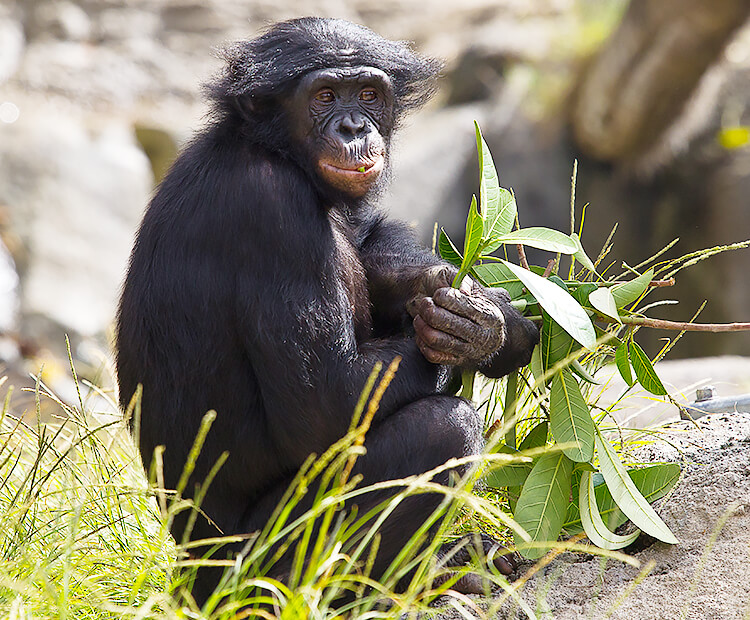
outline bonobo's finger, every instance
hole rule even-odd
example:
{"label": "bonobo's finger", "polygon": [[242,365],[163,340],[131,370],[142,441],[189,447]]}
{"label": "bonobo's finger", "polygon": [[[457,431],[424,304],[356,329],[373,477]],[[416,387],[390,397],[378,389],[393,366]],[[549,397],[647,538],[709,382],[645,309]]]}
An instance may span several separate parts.
{"label": "bonobo's finger", "polygon": [[451,354],[459,357],[468,355],[472,348],[465,342],[451,335],[436,329],[428,325],[419,314],[413,321],[415,332],[426,345],[435,350]]}
{"label": "bonobo's finger", "polygon": [[412,307],[414,311],[413,317],[420,316],[425,323],[433,328],[452,335],[466,342],[473,341],[476,337],[477,330],[482,328],[472,321],[440,307],[435,304],[433,299],[429,297],[422,297],[424,298],[415,299]]}
{"label": "bonobo's finger", "polygon": [[[459,566],[471,563],[476,555],[482,556],[488,566],[494,566],[502,575],[511,575],[518,567],[513,553],[504,548],[498,541],[484,532],[466,535],[450,547],[444,548],[440,553],[446,557],[446,565],[451,566]],[[481,550],[477,548],[477,544],[481,545]]]}
{"label": "bonobo's finger", "polygon": [[445,352],[437,351],[431,348],[424,343],[418,335],[415,340],[418,347],[425,358],[428,361],[435,364],[450,365],[459,365],[459,360],[455,356]]}
{"label": "bonobo's finger", "polygon": [[467,295],[471,294],[475,284],[471,277],[467,275],[465,275],[461,282],[459,286],[459,290],[463,293]]}
{"label": "bonobo's finger", "polygon": [[507,576],[512,574],[517,568],[517,563],[512,553],[502,547],[498,543],[486,553],[488,564],[491,562],[500,573]]}
{"label": "bonobo's finger", "polygon": [[485,327],[495,328],[499,322],[503,321],[503,314],[499,307],[482,295],[466,295],[455,289],[443,288],[436,291],[432,298],[435,304],[454,313],[469,319]]}
{"label": "bonobo's finger", "polygon": [[426,296],[431,296],[437,289],[451,286],[453,279],[458,272],[456,268],[450,265],[437,265],[426,269],[420,280],[417,293]]}

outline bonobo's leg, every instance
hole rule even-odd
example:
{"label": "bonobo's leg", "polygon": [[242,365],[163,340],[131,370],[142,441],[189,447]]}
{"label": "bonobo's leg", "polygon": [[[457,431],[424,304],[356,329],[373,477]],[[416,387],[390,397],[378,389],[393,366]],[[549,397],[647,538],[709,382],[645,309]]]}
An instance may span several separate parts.
{"label": "bonobo's leg", "polygon": [[[358,458],[353,473],[363,475],[362,486],[422,473],[434,469],[448,460],[476,454],[482,449],[483,417],[464,399],[449,396],[435,395],[414,402],[369,429],[365,440],[366,454]],[[373,577],[379,577],[444,498],[439,493],[423,493],[411,496],[402,501],[379,529],[381,538],[377,558],[373,568]],[[238,525],[237,532],[251,532],[263,528],[293,479],[285,480],[259,500],[252,503]],[[356,501],[358,514],[363,515],[399,490],[381,490],[363,496]],[[219,571],[201,571],[200,585],[206,592],[197,598],[203,598],[218,581]],[[466,563],[471,556],[464,550],[457,553],[446,548],[446,565],[456,566]],[[288,553],[271,569],[274,575],[283,578],[290,567],[292,553]],[[292,514],[292,519],[309,508],[315,496],[315,490],[311,488]],[[479,553],[491,553],[497,550],[497,542],[484,536],[481,540]],[[434,478],[435,482],[448,486],[452,475],[465,473],[455,470],[442,472]],[[511,563],[499,557],[494,562],[502,572],[509,574],[512,570]],[[241,545],[231,547],[236,552],[241,549]]]}
{"label": "bonobo's leg", "polygon": [[[465,399],[436,395],[419,400],[405,407],[369,430],[365,442],[366,454],[358,458],[353,473],[363,475],[362,486],[388,480],[398,479],[432,470],[450,459],[477,454],[482,448],[483,421],[481,416]],[[379,529],[381,538],[377,558],[373,568],[373,576],[378,577],[386,568],[440,503],[444,497],[437,493],[424,493],[411,496],[402,501]],[[262,528],[285,490],[282,485],[254,504],[243,521],[244,532]],[[363,515],[399,490],[383,490],[362,496],[356,501],[358,514]],[[435,475],[434,481],[447,486],[450,482],[450,476],[465,473],[456,469]],[[465,564],[468,554],[451,554],[448,565]],[[498,557],[496,564],[506,575],[512,571],[511,563]],[[498,544],[485,537],[484,552],[490,552]],[[315,494],[312,489],[307,493],[308,503],[300,506],[296,512],[308,508]],[[287,567],[282,564],[278,568],[282,574]]]}

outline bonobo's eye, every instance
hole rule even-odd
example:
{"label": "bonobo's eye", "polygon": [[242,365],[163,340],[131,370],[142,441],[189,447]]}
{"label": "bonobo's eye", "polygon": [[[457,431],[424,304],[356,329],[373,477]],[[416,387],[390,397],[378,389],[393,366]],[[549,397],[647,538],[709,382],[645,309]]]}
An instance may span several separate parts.
{"label": "bonobo's eye", "polygon": [[327,104],[332,103],[335,99],[335,95],[331,89],[323,89],[318,92],[315,96],[316,101]]}
{"label": "bonobo's eye", "polygon": [[378,96],[375,90],[370,88],[366,88],[361,91],[359,95],[359,99],[364,102],[372,102],[377,100]]}

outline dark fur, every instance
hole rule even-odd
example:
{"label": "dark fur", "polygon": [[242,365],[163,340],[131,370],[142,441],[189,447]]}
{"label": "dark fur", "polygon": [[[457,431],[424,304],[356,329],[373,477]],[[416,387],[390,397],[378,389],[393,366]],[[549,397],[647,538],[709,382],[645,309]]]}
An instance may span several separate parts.
{"label": "dark fur", "polygon": [[[185,494],[190,495],[224,450],[230,454],[201,506],[216,525],[199,516],[190,538],[250,532],[263,526],[292,477],[311,452],[320,453],[345,434],[358,397],[375,362],[403,358],[398,373],[383,398],[366,441],[367,453],[356,465],[367,483],[418,473],[481,448],[481,418],[466,401],[444,394],[451,372],[449,367],[428,363],[416,345],[405,303],[416,294],[421,273],[441,261],[417,246],[409,228],[388,221],[364,200],[332,202],[319,188],[309,165],[298,160],[279,101],[289,97],[301,75],[317,68],[368,65],[384,70],[393,81],[396,115],[423,103],[431,94],[438,63],[415,56],[404,44],[386,41],[365,28],[336,20],[306,18],[276,25],[260,37],[230,49],[226,74],[209,89],[214,100],[213,121],[183,151],[159,188],[144,217],[133,251],[118,316],[117,365],[121,404],[126,407],[140,382],[143,386],[140,450],[146,468],[157,445],[165,445],[164,471],[167,488],[175,487],[204,413],[212,408],[218,413]],[[434,496],[412,497],[385,526],[376,570],[387,565],[436,504]],[[495,377],[526,362],[536,334],[499,297],[512,336],[484,370]],[[207,595],[215,576],[204,575],[194,590],[200,601]],[[177,518],[172,533],[181,541],[186,518]]]}

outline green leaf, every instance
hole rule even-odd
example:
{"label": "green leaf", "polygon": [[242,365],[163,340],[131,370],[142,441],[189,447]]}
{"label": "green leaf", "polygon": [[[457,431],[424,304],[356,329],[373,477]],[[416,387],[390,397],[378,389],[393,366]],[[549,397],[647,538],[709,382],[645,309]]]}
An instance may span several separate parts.
{"label": "green leaf", "polygon": [[580,345],[561,327],[546,312],[542,312],[542,327],[540,335],[540,340],[542,363],[545,370],[550,370],[558,363],[569,358],[574,351],[580,349]]}
{"label": "green leaf", "polygon": [[544,376],[545,372],[542,359],[541,344],[537,344],[533,350],[531,359],[530,366],[535,381],[539,382],[542,378]]}
{"label": "green leaf", "polygon": [[472,274],[476,276],[485,286],[492,287],[502,287],[507,291],[512,299],[519,299],[523,294],[524,289],[523,285],[510,269],[501,263],[492,262],[479,265],[475,265],[472,269]]}
{"label": "green leaf", "polygon": [[499,236],[493,239],[491,245],[486,251],[491,251],[489,248],[495,249],[494,246],[502,244],[520,244],[552,252],[559,252],[565,254],[572,254],[577,250],[577,246],[568,235],[552,229],[541,227],[532,227],[513,231]]}
{"label": "green leaf", "polygon": [[457,267],[461,266],[463,258],[458,250],[449,238],[443,228],[441,228],[438,244],[439,254],[443,259]]}
{"label": "green leaf", "polygon": [[[519,486],[523,485],[532,469],[532,462],[512,462],[502,463],[495,462],[491,465],[489,470],[483,475],[483,480],[486,485],[493,488],[499,489],[511,486]],[[498,452],[514,455],[518,455],[519,451],[504,445],[499,447]],[[520,461],[523,457],[518,457]]]}
{"label": "green leaf", "polygon": [[[647,501],[651,503],[664,496],[674,487],[680,477],[680,466],[675,463],[660,463],[637,469],[628,469],[627,473],[637,488]],[[600,473],[595,473],[593,479],[599,511],[609,528],[615,529],[627,521],[627,518],[618,507],[605,483],[604,479]],[[566,519],[563,527],[566,532],[573,534],[580,530],[581,525],[577,499],[569,504]],[[572,485],[574,499],[579,497],[578,484],[574,470]],[[583,464],[577,464],[577,468]]]}
{"label": "green leaf", "polygon": [[589,271],[596,274],[595,266],[586,253],[582,245],[580,238],[577,233],[573,232],[570,236],[576,246],[576,250],[573,257]]}
{"label": "green leaf", "polygon": [[616,303],[617,308],[620,309],[626,305],[637,300],[644,292],[653,278],[654,270],[652,268],[643,274],[628,282],[612,286],[611,291]]}
{"label": "green leaf", "polygon": [[640,534],[640,529],[627,536],[620,536],[610,531],[603,521],[597,504],[592,475],[587,471],[583,471],[579,487],[579,509],[583,528],[590,541],[597,546],[604,549],[614,550],[624,548],[636,540]]}
{"label": "green leaf", "polygon": [[572,372],[585,382],[596,385],[600,384],[581,364],[577,359],[573,359],[570,363],[569,367]]}
{"label": "green leaf", "polygon": [[635,341],[631,341],[629,349],[631,363],[639,382],[646,390],[655,395],[661,396],[667,395],[667,391],[658,376],[648,357],[644,351]]}
{"label": "green leaf", "polygon": [[616,365],[621,376],[627,385],[631,387],[633,386],[635,382],[632,375],[628,355],[627,342],[622,342],[617,348],[615,354],[615,359]]}
{"label": "green leaf", "polygon": [[550,427],[555,441],[561,444],[572,443],[576,446],[564,448],[563,453],[572,460],[578,462],[586,462],[592,459],[594,447],[594,424],[587,405],[581,393],[578,383],[570,371],[564,369],[553,376],[550,393]]}
{"label": "green leaf", "polygon": [[545,446],[546,445],[548,434],[548,422],[545,420],[533,427],[520,443],[519,450],[528,450]]}
{"label": "green leaf", "polygon": [[475,262],[478,257],[478,252],[482,239],[483,224],[482,218],[477,210],[477,205],[476,196],[472,196],[472,200],[469,209],[466,225],[466,234],[464,244],[464,257],[461,267],[462,271],[468,271],[469,267]]}
{"label": "green leaf", "polygon": [[610,289],[606,287],[602,287],[590,293],[588,298],[591,305],[601,313],[616,320],[621,323],[615,299]]}
{"label": "green leaf", "polygon": [[595,438],[596,448],[600,463],[600,469],[609,490],[615,502],[622,511],[635,525],[648,534],[666,543],[676,544],[678,540],[649,504],[637,488],[628,474],[611,444],[597,430]]}
{"label": "green leaf", "polygon": [[566,332],[588,349],[593,350],[596,345],[596,333],[590,319],[579,303],[568,293],[555,284],[542,277],[537,275],[530,271],[506,261],[502,261],[535,297],[537,301]]}
{"label": "green leaf", "polygon": [[[571,476],[574,462],[560,452],[541,456],[535,464],[524,485],[517,503],[514,514],[515,521],[529,534],[532,542],[555,542],[559,536],[569,500]],[[540,558],[546,552],[546,548],[524,548],[524,539],[514,531],[514,540],[522,555],[530,559]]]}
{"label": "green leaf", "polygon": [[475,127],[480,174],[480,209],[482,213],[484,224],[484,238],[489,239],[510,232],[515,224],[517,209],[514,196],[504,188],[500,188],[496,171],[489,148],[484,140],[477,122],[475,120]]}
{"label": "green leaf", "polygon": [[590,293],[598,289],[599,285],[589,282],[587,283],[583,283],[572,290],[571,295],[583,306],[590,306],[589,297]]}

